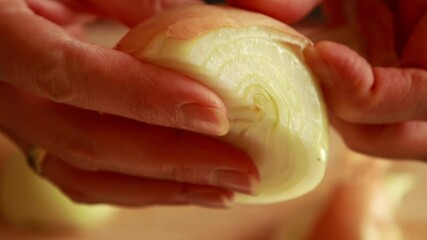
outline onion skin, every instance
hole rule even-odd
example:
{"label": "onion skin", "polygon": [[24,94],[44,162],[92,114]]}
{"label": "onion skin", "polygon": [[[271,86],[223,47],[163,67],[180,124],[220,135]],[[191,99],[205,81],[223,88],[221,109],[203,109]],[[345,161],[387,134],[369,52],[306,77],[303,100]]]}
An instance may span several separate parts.
{"label": "onion skin", "polygon": [[262,26],[272,28],[298,39],[304,46],[313,45],[312,42],[289,26],[279,21],[264,15],[224,6],[217,6],[197,5],[192,7],[168,10],[159,15],[141,23],[131,30],[133,33],[131,38],[125,36],[117,45],[117,49],[132,54],[143,49],[152,41],[154,37],[163,32],[166,31],[169,38],[184,40],[191,39],[213,30],[226,27],[229,28],[241,28],[253,26]]}

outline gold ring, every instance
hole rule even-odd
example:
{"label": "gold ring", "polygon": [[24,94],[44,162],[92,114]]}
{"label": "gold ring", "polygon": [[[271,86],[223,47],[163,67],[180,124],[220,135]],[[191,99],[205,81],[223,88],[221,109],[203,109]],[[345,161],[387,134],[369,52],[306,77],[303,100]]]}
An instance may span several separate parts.
{"label": "gold ring", "polygon": [[27,150],[26,155],[26,159],[28,164],[34,172],[39,173],[40,173],[41,169],[41,166],[47,154],[46,150],[43,149],[39,147],[33,145]]}

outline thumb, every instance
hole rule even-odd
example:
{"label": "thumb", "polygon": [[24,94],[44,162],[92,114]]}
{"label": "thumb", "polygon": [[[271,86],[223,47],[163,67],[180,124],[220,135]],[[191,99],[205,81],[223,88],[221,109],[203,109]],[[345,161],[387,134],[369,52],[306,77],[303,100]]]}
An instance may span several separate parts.
{"label": "thumb", "polygon": [[331,42],[318,42],[315,48],[309,48],[305,53],[306,61],[320,79],[320,83],[325,94],[325,98],[332,111],[341,119],[352,123],[377,124],[396,123],[411,120],[423,120],[427,118],[427,103],[426,99],[427,93],[427,71],[423,69],[407,68],[388,68],[371,66],[365,59],[346,46]]}

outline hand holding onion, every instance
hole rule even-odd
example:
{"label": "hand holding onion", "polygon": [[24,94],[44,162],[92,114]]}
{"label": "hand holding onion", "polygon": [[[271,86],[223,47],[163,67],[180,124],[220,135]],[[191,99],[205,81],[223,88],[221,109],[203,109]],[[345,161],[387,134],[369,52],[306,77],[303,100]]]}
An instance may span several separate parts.
{"label": "hand holding onion", "polygon": [[299,20],[317,3],[322,3],[327,22],[313,37],[320,41],[305,54],[308,64],[319,78],[329,110],[331,123],[337,128],[349,147],[360,152],[388,158],[406,158],[426,160],[426,139],[427,123],[425,122],[427,114],[426,98],[427,86],[427,51],[425,41],[427,34],[427,2],[423,0],[404,1],[364,0],[325,0],[321,1],[317,0],[286,1],[262,0],[246,1],[242,0],[229,0],[234,5],[261,12],[288,22]]}
{"label": "hand holding onion", "polygon": [[[263,176],[260,194],[264,194],[262,189],[271,189],[266,202],[274,202],[298,196],[312,189],[320,181],[325,167],[326,151],[325,118],[314,80],[304,64],[301,53],[310,42],[282,23],[260,15],[234,10],[216,10],[224,20],[210,13],[211,7],[197,7],[187,10],[172,21],[168,15],[158,17],[163,28],[175,23],[171,33],[189,43],[177,47],[178,51],[163,52],[165,57],[185,57],[184,51],[197,43],[211,45],[233,41],[233,35],[245,38],[241,48],[230,45],[230,59],[238,58],[247,51],[261,47],[261,51],[250,53],[258,60],[233,64],[228,71],[256,77],[243,82],[239,75],[224,75],[236,81],[220,82],[215,86],[193,80],[183,74],[187,74],[195,79],[209,77],[213,84],[215,71],[207,72],[199,66],[183,69],[169,64],[184,75],[152,65],[163,65],[153,62],[149,65],[136,60],[126,54],[93,46],[85,47],[85,43],[72,38],[56,25],[27,11],[10,14],[10,21],[1,26],[5,33],[16,31],[13,26],[21,19],[34,21],[32,29],[48,28],[57,35],[40,39],[36,38],[27,46],[44,66],[19,64],[4,60],[4,64],[13,69],[19,66],[23,69],[27,67],[38,72],[34,81],[24,74],[30,71],[2,72],[8,82],[2,84],[0,105],[2,112],[10,113],[1,118],[1,125],[14,137],[44,148],[49,153],[40,168],[41,173],[78,202],[103,202],[122,205],[143,205],[153,203],[183,204],[189,203],[220,207],[233,198],[231,191],[249,194],[254,193],[259,180],[258,169],[245,153],[255,158]],[[215,135],[223,135],[229,130],[227,113],[233,127],[224,140],[238,144],[239,151],[220,140],[184,131],[149,124],[161,125]],[[21,53],[12,43],[19,41],[19,34],[11,34],[3,42],[12,46],[5,49],[5,56]],[[236,32],[224,32],[225,36],[205,35],[207,39],[194,38],[205,32],[217,32],[226,27],[236,22]],[[155,40],[156,34],[149,30],[164,31],[153,26],[148,26],[144,39],[134,37],[134,42]],[[287,69],[262,63],[263,53],[268,61],[280,61]],[[25,8],[22,2],[6,5],[6,9]],[[192,28],[194,16],[204,16],[201,23]],[[227,56],[212,57],[213,63],[226,60]],[[46,54],[42,47],[49,45],[55,47]],[[241,91],[240,95],[222,94],[227,91]],[[118,45],[125,47],[130,35]],[[82,109],[108,113],[103,115]],[[7,99],[14,99],[14,106],[10,105]],[[223,100],[228,102],[228,110],[223,104]],[[259,67],[257,71],[251,72],[252,67]],[[282,196],[283,189],[291,189]],[[146,186],[136,192],[137,186]],[[125,119],[131,118],[146,124]],[[111,113],[125,118],[113,117]],[[217,89],[213,93],[208,87]]]}
{"label": "hand holding onion", "polygon": [[427,152],[426,148],[427,116],[427,50],[425,42],[427,34],[427,2],[422,0],[406,1],[397,1],[393,4],[389,1],[380,1],[358,0],[348,13],[345,7],[348,1],[339,1],[334,6],[332,2],[328,6],[331,22],[336,27],[327,31],[336,32],[336,30],[348,28],[358,53],[342,44],[327,41],[319,42],[316,46],[316,51],[309,52],[306,56],[309,64],[318,75],[330,110],[330,118],[333,125],[338,129],[348,145],[353,149],[367,154],[390,158],[426,160]]}
{"label": "hand holding onion", "polygon": [[[104,176],[108,177],[109,179],[113,179],[118,181],[119,183],[117,184],[118,186],[120,182],[121,183],[137,182],[141,183],[143,179],[138,179],[138,181],[133,181],[137,179],[127,178],[121,178],[114,174],[102,174],[98,175],[93,173],[94,169],[96,171],[100,170],[103,171],[107,171],[107,172],[113,168],[113,167],[110,166],[110,168],[103,169],[103,167],[98,168],[99,166],[91,164],[90,161],[92,159],[83,159],[84,161],[80,163],[79,163],[72,167],[66,164],[73,162],[70,158],[71,157],[66,157],[69,159],[63,159],[56,157],[49,157],[45,162],[43,167],[44,167],[43,175],[44,174],[53,181],[62,184],[64,191],[66,191],[67,187],[72,186],[77,187],[74,185],[79,185],[79,181],[71,176],[74,174],[84,174],[81,176],[85,176],[83,180],[88,180],[93,179]],[[84,186],[83,188],[85,187],[90,188],[85,190],[84,189],[83,193],[87,193],[90,192],[90,194],[85,196],[86,195],[81,192],[76,194],[77,193],[73,190],[83,186],[78,186],[77,188],[70,190],[68,187],[68,193],[76,199],[76,200],[85,202],[92,201],[98,202],[99,201],[105,201],[106,198],[109,198],[112,203],[126,205],[136,205],[140,204],[144,205],[145,204],[149,204],[149,202],[145,202],[148,200],[141,195],[148,194],[144,196],[148,196],[151,194],[148,192],[144,192],[140,195],[136,196],[134,195],[132,196],[137,198],[135,199],[131,199],[135,201],[129,202],[123,201],[124,199],[118,199],[113,197],[109,191],[115,192],[114,191],[116,190],[113,185],[111,185],[112,189],[107,189],[99,188],[99,184],[98,186],[97,183],[93,182],[95,184]],[[41,110],[46,107],[48,107],[49,112],[54,113],[46,116],[53,117],[55,117],[56,113],[60,115],[64,113],[71,112],[71,114],[65,116],[70,117],[77,115],[80,115],[79,111],[72,110],[72,108],[66,108],[68,107],[63,108],[66,110],[58,110],[63,106],[54,106],[55,104],[49,105],[51,104],[46,104],[46,101],[41,100],[34,96],[31,96],[25,95],[29,93],[25,93],[19,91],[19,90],[12,88],[9,87],[5,85],[3,89],[5,94],[3,101],[7,103],[7,99],[10,97],[13,98],[18,99],[17,103],[22,105],[18,105],[23,107],[25,106],[29,106],[33,107],[32,102],[37,99],[37,101],[39,104],[39,108],[35,108],[35,110],[26,115],[24,114],[24,119],[25,117],[26,116],[30,116],[33,118],[35,115],[37,120],[37,116],[41,116],[43,114],[39,115],[35,114],[39,110]],[[61,88],[53,89],[48,88],[50,87],[55,87],[55,85],[47,85],[45,86],[41,85],[44,87],[48,87],[47,90],[50,90],[47,92],[43,92],[43,91],[47,89],[40,89],[39,90],[37,85],[34,89],[30,84],[29,86],[30,90],[35,90],[35,93],[38,94],[46,96],[56,101],[62,101],[66,103],[77,107],[81,107],[93,110],[97,110],[104,112],[111,113],[129,118],[138,119],[136,120],[141,120],[139,116],[136,117],[131,114],[127,113],[114,112],[118,110],[114,108],[114,103],[111,109],[107,108],[108,109],[102,109],[104,108],[98,109],[99,107],[100,106],[90,105],[90,104],[94,104],[94,102],[90,102],[89,107],[85,105],[81,106],[82,103],[69,101],[71,99],[67,99],[67,95],[64,100],[61,94],[65,93],[60,91],[64,90],[63,86],[59,85],[60,87]],[[227,198],[231,198],[231,195],[227,192],[221,192],[216,189],[214,190],[205,192],[201,190],[199,193],[202,193],[202,196],[197,194],[193,196],[193,201],[188,201],[188,199],[182,199],[174,200],[166,197],[166,203],[170,204],[171,203],[187,203],[189,202],[194,203],[198,203],[204,205],[212,205],[221,206],[224,202],[223,203],[224,198],[223,197]],[[290,194],[290,193],[283,190],[284,188],[280,189],[277,191],[273,191],[273,194],[267,194],[267,198],[264,192],[266,188],[268,190],[272,186],[268,186],[262,185],[261,188],[260,195],[257,197],[238,196],[238,201],[243,202],[254,202],[261,201],[269,202],[273,201],[286,199],[290,197],[297,196],[295,195],[301,194],[310,189],[310,186],[314,186],[314,185],[319,178],[313,178],[312,179],[312,185],[308,184],[305,185],[305,191],[304,189],[294,195]],[[212,127],[212,125],[208,126],[210,127],[204,127],[207,126],[202,124],[190,125],[186,124],[177,126],[172,125],[176,123],[172,123],[171,127],[181,127],[187,130],[192,130],[207,134],[215,134],[220,135],[227,131],[227,121],[224,121],[225,117],[220,115],[225,112],[221,112],[225,109],[223,106],[219,106],[220,112],[221,113],[215,112],[214,110],[214,114],[212,114],[214,117],[214,121],[216,118],[220,124],[216,127]],[[210,180],[207,184],[218,185],[221,187],[230,188],[229,190],[239,191],[247,193],[249,192],[253,192],[253,188],[252,190],[254,180],[257,181],[257,176],[255,168],[252,166],[249,167],[252,177],[247,177],[247,179],[242,182],[246,182],[246,186],[239,186],[233,185],[235,186],[230,186],[230,184],[223,184],[225,183],[220,184],[219,182],[215,183],[216,182],[212,183]],[[37,139],[37,133],[30,133],[32,132],[27,129],[23,128],[14,134],[15,136],[18,135],[18,138],[22,138],[22,135],[26,137],[30,136],[30,140],[33,142],[41,145],[57,155],[62,155],[59,157],[63,157],[67,155],[68,154],[64,154],[64,152],[56,152],[53,149],[55,148],[53,144],[50,144],[50,149],[49,147],[49,143],[46,143],[46,140],[44,141],[40,140],[42,139]],[[274,37],[279,37],[275,40],[279,40],[282,41],[287,44],[289,44],[293,46],[297,46],[297,51],[298,51],[306,47],[308,45],[304,45],[308,42],[304,43],[301,43],[301,41],[304,42],[306,41],[300,36],[291,30],[289,31],[291,32],[287,32],[287,34],[291,33],[291,38],[290,36],[288,40],[284,41],[282,40],[281,33],[277,34],[279,35],[273,34]],[[164,55],[160,56],[160,58],[156,58],[159,57],[159,53],[155,51],[150,53],[153,55],[151,55],[152,59],[148,58],[145,58],[145,55],[141,55],[136,57],[142,57],[146,61],[153,61],[153,63],[161,65],[163,60],[162,61],[162,57],[169,57],[171,56],[167,54],[172,54],[172,58],[176,57],[175,58],[174,62],[175,61],[177,56],[180,54],[176,55],[175,49],[174,51],[166,51],[161,54],[165,53]],[[203,75],[205,74],[204,70],[200,72],[197,72],[198,70],[194,73],[194,69],[190,65],[190,69],[185,70],[186,67],[189,67],[184,64],[184,66],[179,64],[184,63],[188,60],[177,59],[179,60],[177,65],[171,65],[172,68],[175,68],[181,71],[184,71],[185,74],[195,74],[197,75],[195,78],[200,77],[198,74],[202,74],[205,78],[207,76]],[[80,122],[77,122],[78,127],[79,126],[83,126],[83,124],[81,123],[88,122],[99,122],[100,119],[102,123],[106,119],[105,116],[102,118],[95,117],[94,115],[86,114],[86,113],[82,115],[87,117],[83,117],[84,121]],[[3,119],[2,125],[6,125],[6,128],[11,128],[12,124],[16,124],[21,127],[21,126],[25,126],[25,123],[18,121],[14,121],[20,118],[18,117],[13,118],[13,116],[8,119],[7,118]],[[121,125],[119,120],[117,119],[113,119],[117,121],[106,121],[110,124],[102,125],[98,130],[108,129],[112,129],[107,127],[112,126],[119,126]],[[5,109],[11,113],[16,115],[18,111],[13,111],[13,107],[12,109],[11,107],[6,105],[2,105],[4,109]],[[109,142],[107,141],[102,143],[106,146],[109,145],[113,145],[122,141],[111,141]],[[193,30],[191,27],[189,33],[193,33],[199,31],[200,31],[200,26],[194,26]],[[178,185],[178,188],[173,188],[173,183],[172,185],[172,189],[179,189],[183,190],[184,189],[188,189],[188,185]],[[72,174],[56,175],[54,174],[58,172],[57,170],[62,170],[65,172],[74,173]],[[110,137],[110,139],[112,135],[104,135],[100,134],[102,135],[95,135],[95,139],[99,139],[103,137]],[[127,21],[123,20],[127,16],[120,16],[123,17],[122,21],[127,22],[131,25],[135,23],[139,21]],[[39,120],[38,124],[39,123],[43,123],[43,126],[49,126],[51,122],[47,121],[43,122]],[[261,32],[261,36],[265,33],[271,33],[275,31],[265,31],[265,29],[264,28]],[[187,32],[182,35],[180,35],[180,37],[184,37],[184,39],[190,37],[189,36]],[[99,49],[94,52],[93,53],[97,54],[102,52],[106,49]],[[198,89],[199,90],[206,90],[205,93],[209,93],[209,89],[203,87]],[[232,140],[228,140],[230,136],[231,135],[229,135],[224,138],[225,142],[226,141],[234,142]],[[8,29],[6,25],[2,25],[3,29],[1,30],[6,30],[10,31],[10,27]],[[16,82],[8,82],[10,83],[18,86],[23,83]],[[218,22],[214,22],[213,26],[216,27],[221,26],[221,22],[219,25]],[[220,97],[225,97],[221,94],[216,93],[212,93],[214,94],[209,96],[219,97],[215,94],[221,95]],[[236,126],[232,124],[231,127],[232,127],[230,133],[234,131],[236,131],[234,127]],[[167,188],[162,188],[162,185],[159,186],[159,188],[155,188],[157,189],[170,190]],[[131,195],[132,191],[128,192],[123,192],[121,193],[125,195],[127,194]],[[57,127],[57,129],[62,129],[63,125],[59,127],[54,124],[51,126]],[[133,132],[132,130],[134,129],[130,128],[126,131],[125,132],[129,133]],[[320,168],[318,173],[318,177],[322,174],[322,169]],[[261,171],[261,178],[266,178],[262,176],[265,176],[265,172]],[[40,25],[36,25],[41,27],[42,28],[43,28],[49,25],[46,25],[42,24]],[[260,162],[256,162],[258,166],[259,167],[264,165]],[[11,4],[12,8],[18,6],[19,8],[19,3],[15,5]],[[30,20],[30,14],[25,14],[22,16],[27,17],[29,17]],[[164,71],[169,72],[166,70],[158,68],[159,72]],[[201,140],[200,138],[196,138],[195,144],[196,143],[200,142],[196,140]],[[196,82],[192,81],[188,81],[188,83],[194,84]],[[252,120],[251,115],[253,113],[249,113],[249,119]],[[150,183],[149,185],[153,186],[156,184],[150,185],[154,182],[144,182],[146,183]],[[300,54],[296,54],[297,59],[302,59],[298,55]],[[242,146],[243,144],[239,146],[237,143],[238,147],[243,148],[243,150],[246,150]],[[284,52],[288,51],[287,47],[284,47]],[[112,152],[116,152],[117,154],[117,148],[112,150]],[[79,198],[81,199],[77,198],[83,196],[87,197],[90,199],[84,198]],[[95,197],[99,197],[99,199],[105,199],[103,200],[93,200],[97,198]],[[132,61],[125,57],[123,60],[128,59],[130,64]],[[153,43],[154,46],[159,46],[158,43]],[[119,54],[115,57],[119,57],[119,56],[123,57],[125,56]],[[160,123],[158,124],[163,125],[169,126],[167,125],[169,124]],[[96,191],[100,191],[98,190],[104,190],[107,192],[103,192],[101,191],[96,193]],[[2,72],[3,76],[8,76],[7,74]],[[11,40],[6,38],[5,42],[6,44],[8,40],[10,41]],[[234,76],[233,73],[229,73],[229,76]],[[158,198],[154,198],[155,199],[154,201],[158,201],[160,199]],[[88,61],[84,62],[83,60],[83,64],[88,64]],[[78,170],[80,170],[80,169],[87,170],[83,172]],[[185,78],[185,77],[181,75],[179,76],[183,79]],[[147,121],[150,123],[152,123],[147,120],[142,119],[142,121]],[[73,124],[77,123],[75,122],[71,121],[72,125]],[[209,145],[214,143],[208,142],[208,146]],[[124,172],[126,172],[127,171],[122,169],[120,170]],[[286,31],[285,32],[290,29],[285,27]],[[319,149],[325,149],[324,147],[320,147]],[[76,149],[75,147],[71,152],[75,151]],[[236,155],[233,155],[233,159],[235,159]],[[167,75],[170,76],[174,75],[171,71],[171,75]],[[59,93],[59,96],[56,96],[56,92],[57,93]],[[180,192],[179,191],[175,193],[177,193],[179,196]],[[164,62],[170,61],[170,59],[168,59]],[[122,182],[119,180],[128,180]],[[135,185],[136,187],[140,187],[140,185]],[[192,196],[183,196],[187,198]],[[109,54],[105,55],[102,55],[101,53],[101,56],[106,56]],[[313,65],[315,63],[311,62],[309,62]],[[131,71],[130,73],[132,74],[135,72]],[[87,131],[82,131],[80,132],[84,133]],[[152,134],[154,135],[150,135],[150,136],[154,136],[157,134]],[[79,158],[83,158],[80,154]],[[282,195],[277,193],[285,193]],[[41,22],[38,21],[36,22],[40,24]],[[228,34],[229,37],[234,37],[229,35],[231,34]],[[2,45],[4,46],[8,46],[7,44]],[[170,83],[170,81],[163,81],[166,82]],[[238,154],[238,155],[242,157],[243,160],[243,156]],[[72,44],[71,44],[70,46],[76,46]],[[13,71],[11,76],[16,77],[14,76],[13,75]],[[52,90],[55,90],[52,92],[48,92]],[[260,95],[262,96],[262,94],[257,94],[255,95]],[[46,111],[44,112],[42,111],[42,113],[47,113]],[[256,149],[258,150],[252,152],[256,152],[260,149]],[[33,2],[33,3],[38,1],[30,1]],[[177,36],[173,34],[172,34],[172,36]],[[135,65],[135,68],[137,68],[137,65]],[[175,122],[179,123],[181,122],[177,121]],[[247,139],[251,140],[251,137]],[[322,156],[322,153],[318,155]],[[51,174],[49,176],[49,170]],[[120,175],[124,173],[120,172]],[[133,174],[137,176],[139,175],[137,174]],[[273,181],[271,182],[275,183],[277,182]],[[215,193],[213,195],[213,197],[211,193]],[[27,46],[30,47],[35,47],[33,46]],[[5,49],[7,50],[12,51],[9,49]],[[52,95],[51,93],[55,93],[55,94]],[[263,102],[261,99],[261,103],[264,103]],[[218,102],[213,101],[217,104]],[[291,46],[292,50],[296,50],[292,48]],[[156,75],[154,70],[154,75]],[[19,79],[19,74],[18,76],[18,81]],[[206,83],[204,83],[208,85],[210,84]],[[264,97],[259,97],[263,99]],[[270,119],[270,121],[275,121]],[[114,125],[109,125],[112,123]],[[116,135],[112,134],[114,135],[112,136],[118,136]],[[139,196],[143,198],[138,198]],[[217,58],[215,59],[220,59],[221,58]],[[94,120],[98,120],[99,121],[94,121]],[[76,167],[78,168],[76,170],[75,166]],[[195,190],[197,193],[196,189],[192,189]],[[210,197],[208,199],[207,195],[208,196]],[[154,200],[152,198],[151,201],[152,201]],[[265,200],[260,200],[260,199],[264,199]],[[7,8],[3,8],[1,9],[5,9]],[[259,36],[257,35],[255,34],[255,36]],[[6,53],[9,51],[5,51]],[[160,59],[160,61],[156,61]],[[93,75],[91,76],[95,76],[97,75]],[[42,107],[41,109],[40,107],[41,105]],[[63,118],[61,119],[59,120],[63,120]],[[298,146],[302,146],[304,145],[300,145]],[[125,152],[121,152],[119,153],[123,153]],[[249,159],[245,159],[245,161],[247,160]],[[183,179],[179,179],[177,180],[181,180]],[[108,184],[111,182],[107,182]],[[286,42],[289,41],[290,39],[290,42]],[[117,73],[116,75],[113,76],[117,76]],[[212,100],[212,97],[211,99],[208,100]],[[40,26],[43,25],[43,27]],[[237,36],[239,36],[238,33]],[[230,48],[233,49],[233,47]],[[185,81],[187,81],[186,80],[182,80]],[[118,154],[114,155],[117,156],[117,155]],[[297,173],[299,173],[298,170]],[[219,197],[217,195],[218,193]],[[126,199],[126,200],[130,200],[128,199]],[[21,6],[22,8],[22,3]],[[296,42],[291,42],[294,41]],[[78,58],[81,59],[83,58]],[[15,78],[10,78],[13,79]],[[121,85],[116,85],[119,86]],[[203,86],[205,85],[200,85]],[[87,103],[86,101],[85,104]],[[259,108],[254,108],[257,109]],[[127,123],[129,122],[124,122]],[[93,177],[95,178],[90,178]],[[173,179],[176,180],[178,179]],[[89,195],[92,194],[94,195]],[[99,194],[101,195],[96,195]],[[218,200],[220,201],[215,201]],[[219,204],[217,203],[220,202]]]}
{"label": "hand holding onion", "polygon": [[[302,56],[302,50],[311,44],[308,40],[284,24],[262,15],[226,8],[198,6],[164,13],[128,34],[117,48],[130,54],[129,48],[144,41],[156,48],[159,44],[158,34],[171,27],[172,44],[176,49],[151,53],[153,66],[138,62],[125,54],[93,46],[82,52],[85,43],[72,38],[51,22],[39,18],[29,11],[10,13],[10,22],[2,25],[3,32],[13,32],[18,19],[28,19],[34,21],[36,29],[47,28],[59,35],[42,40],[60,55],[45,54],[39,38],[26,47],[41,59],[42,66],[21,65],[22,70],[29,67],[38,72],[33,82],[24,71],[2,73],[8,81],[1,86],[2,95],[1,110],[10,114],[0,119],[4,129],[26,149],[29,142],[47,150],[47,156],[37,168],[40,174],[54,183],[75,201],[86,203],[107,203],[129,206],[139,206],[151,204],[197,204],[205,206],[222,207],[234,197],[231,191],[252,194],[256,189],[259,179],[257,166],[261,172],[262,182],[258,196],[236,195],[236,201],[244,203],[270,203],[296,197],[314,188],[322,177],[327,154],[327,128],[322,102],[312,75],[305,65]],[[197,61],[211,61],[212,70],[191,62],[186,54],[200,47],[198,55],[207,53],[220,45],[225,45],[226,49],[211,52],[216,55],[208,60],[201,55]],[[118,76],[112,64],[117,64],[130,70],[131,80],[110,79]],[[204,134],[221,135],[228,133],[221,141],[193,133],[155,126],[148,123],[199,132]],[[114,93],[107,89],[88,90],[99,85],[98,78],[88,81],[81,80],[93,76],[107,76],[102,80],[105,88],[116,87]],[[3,42],[12,46],[5,50],[6,56],[20,52],[11,42],[21,36],[13,35]],[[203,82],[200,83],[180,74],[153,65],[170,67]],[[8,4],[6,9],[26,9],[22,3]],[[6,173],[14,173],[14,161],[5,165]],[[115,105],[117,96],[134,102],[120,102],[123,106]],[[4,174],[3,184],[12,183],[11,174]],[[36,1],[29,4],[35,9],[46,7]],[[5,187],[2,196],[7,197],[14,188]],[[141,29],[155,30],[139,38]],[[223,77],[217,76],[222,65],[227,68]],[[19,69],[19,65],[4,59],[4,63]],[[88,109],[123,116],[101,115]],[[95,66],[98,62],[111,67],[106,69]],[[170,107],[174,109],[176,116],[168,117]],[[255,165],[244,153],[256,159]],[[147,111],[142,114],[135,112],[139,108]],[[171,62],[164,61],[162,57],[173,58]],[[65,7],[52,2],[52,7]],[[8,99],[14,99],[14,106],[9,104]],[[224,142],[236,145],[239,151]],[[201,24],[193,19],[200,16]],[[238,61],[230,65],[224,61]],[[142,124],[125,118],[140,120]],[[137,46],[142,52],[146,46]],[[17,201],[4,201],[5,205]],[[46,65],[45,60],[55,65]],[[151,80],[155,73],[159,77]]]}
{"label": "hand holding onion", "polygon": [[[86,12],[118,19],[130,27],[159,11],[155,1],[139,1],[139,11],[120,0],[107,5],[102,1],[95,1],[89,6],[86,1],[75,1],[73,5],[60,1],[11,1],[0,1],[0,33],[0,128],[22,144],[24,152],[30,144],[42,148],[48,153],[41,167],[41,175],[48,179],[76,201],[95,203],[99,202],[130,206],[142,206],[156,204],[194,204],[206,206],[224,207],[232,197],[232,191],[250,193],[254,191],[252,184],[258,182],[258,171],[248,156],[242,152],[208,135],[223,135],[228,129],[225,106],[218,95],[202,84],[183,74],[139,61],[125,53],[97,46],[76,38],[77,31],[87,20],[78,13]],[[186,1],[174,1],[163,7],[183,5]]]}

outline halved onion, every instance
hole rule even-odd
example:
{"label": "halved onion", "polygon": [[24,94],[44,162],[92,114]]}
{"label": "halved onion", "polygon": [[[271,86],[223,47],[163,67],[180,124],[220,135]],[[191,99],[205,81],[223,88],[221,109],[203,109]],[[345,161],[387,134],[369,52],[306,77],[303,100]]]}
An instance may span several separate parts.
{"label": "halved onion", "polygon": [[227,7],[198,5],[190,7],[166,11],[132,29],[117,45],[118,50],[126,52],[143,61],[176,70],[196,79],[209,87],[221,97],[227,107],[230,130],[222,139],[247,153],[255,162],[261,174],[261,184],[259,193],[255,196],[237,194],[235,202],[255,204],[270,203],[282,201],[300,196],[312,190],[323,179],[328,153],[328,125],[323,100],[315,79],[304,61],[302,51],[313,43],[285,24],[263,15]]}

